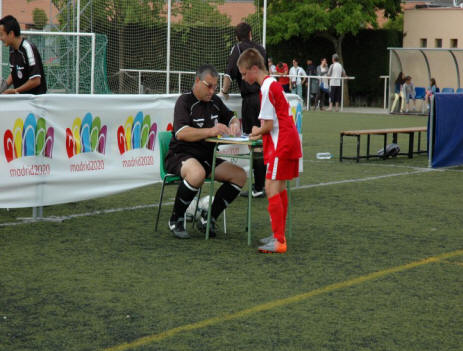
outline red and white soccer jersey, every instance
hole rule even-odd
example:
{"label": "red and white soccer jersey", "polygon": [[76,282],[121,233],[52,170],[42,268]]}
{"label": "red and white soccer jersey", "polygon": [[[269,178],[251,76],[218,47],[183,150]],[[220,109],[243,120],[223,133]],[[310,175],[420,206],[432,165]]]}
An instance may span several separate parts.
{"label": "red and white soccer jersey", "polygon": [[265,164],[273,164],[276,157],[280,160],[297,160],[302,156],[300,140],[291,112],[289,103],[284,94],[282,86],[272,77],[266,77],[260,89],[261,107],[259,117],[262,120],[273,120],[273,128],[271,132],[263,135],[264,153],[264,160]]}

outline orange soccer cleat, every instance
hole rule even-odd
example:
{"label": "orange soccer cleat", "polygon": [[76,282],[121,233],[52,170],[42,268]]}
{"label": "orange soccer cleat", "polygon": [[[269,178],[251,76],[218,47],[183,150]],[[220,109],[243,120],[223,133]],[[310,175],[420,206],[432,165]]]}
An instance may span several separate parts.
{"label": "orange soccer cleat", "polygon": [[269,240],[267,244],[258,247],[259,252],[266,253],[284,253],[287,251],[287,247],[286,240],[282,243],[274,237],[273,240]]}

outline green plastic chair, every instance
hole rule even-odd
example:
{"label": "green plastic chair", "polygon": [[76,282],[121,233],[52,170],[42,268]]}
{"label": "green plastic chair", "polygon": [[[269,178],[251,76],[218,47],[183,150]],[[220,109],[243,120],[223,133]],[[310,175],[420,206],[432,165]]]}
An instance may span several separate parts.
{"label": "green plastic chair", "polygon": [[165,160],[169,147],[170,142],[173,134],[169,131],[162,131],[158,133],[158,137],[160,154],[160,176],[163,181],[161,189],[160,197],[158,205],[157,218],[156,217],[155,231],[157,232],[163,198],[165,187],[167,185],[174,184],[178,184],[182,180],[181,177],[167,172],[165,166]]}
{"label": "green plastic chair", "polygon": [[[172,138],[172,131],[162,131],[158,133],[158,137],[160,154],[160,176],[163,181],[161,189],[160,197],[159,201],[155,227],[155,231],[157,232],[160,215],[165,187],[165,186],[173,184],[177,184],[181,182],[182,178],[174,174],[168,173],[165,167],[165,160],[167,153],[169,149],[169,145]],[[198,205],[201,194],[202,187],[200,188],[197,196],[198,200],[196,206],[193,218],[193,223],[194,223],[198,209]],[[223,214],[224,220],[224,233],[227,234],[226,221],[226,213],[224,210]],[[211,179],[206,177],[205,181],[210,183]]]}

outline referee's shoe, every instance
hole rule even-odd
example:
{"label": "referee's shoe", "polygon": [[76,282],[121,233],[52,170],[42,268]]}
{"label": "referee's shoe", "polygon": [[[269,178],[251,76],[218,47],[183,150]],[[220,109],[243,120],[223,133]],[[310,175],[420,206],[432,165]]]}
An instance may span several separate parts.
{"label": "referee's shoe", "polygon": [[[254,183],[252,186],[252,191],[251,191],[253,199],[254,198],[263,198],[265,197],[265,193],[264,189],[258,190],[260,189],[256,189]],[[244,191],[243,190],[240,194],[241,197],[248,197],[248,190]]]}
{"label": "referee's shoe", "polygon": [[[201,215],[197,221],[197,227],[201,232],[206,233],[207,227],[207,217],[208,213],[207,210],[202,209],[204,210],[201,211]],[[211,221],[209,231],[209,237],[214,239],[217,235],[216,225],[216,221],[215,218],[211,217]]]}
{"label": "referee's shoe", "polygon": [[190,238],[190,236],[186,230],[185,227],[185,222],[184,218],[177,218],[179,219],[175,220],[170,219],[168,223],[169,227],[169,228],[174,236],[181,239],[186,239]]}

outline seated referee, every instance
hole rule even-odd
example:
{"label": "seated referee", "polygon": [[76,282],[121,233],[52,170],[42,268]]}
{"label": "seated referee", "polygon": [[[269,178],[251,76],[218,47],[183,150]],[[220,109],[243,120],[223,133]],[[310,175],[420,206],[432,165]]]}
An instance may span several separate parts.
{"label": "seated referee", "polygon": [[[202,65],[196,72],[195,81],[191,91],[180,96],[176,103],[174,113],[173,134],[166,160],[166,167],[168,172],[178,175],[183,179],[178,188],[171,217],[169,221],[169,227],[175,237],[186,238],[190,237],[184,226],[184,219],[186,210],[198,192],[207,176],[211,174],[214,144],[205,141],[206,138],[221,135],[240,135],[240,122],[215,93],[217,89],[218,73],[213,65]],[[224,209],[237,197],[246,181],[246,173],[242,168],[222,159],[216,158],[215,179],[223,183],[216,193],[211,210],[211,218],[210,237],[216,237],[215,222]],[[204,211],[198,221],[198,228],[205,233],[207,222],[207,215]]]}

